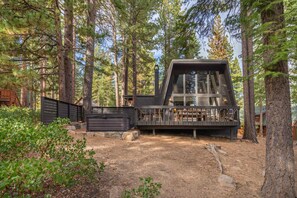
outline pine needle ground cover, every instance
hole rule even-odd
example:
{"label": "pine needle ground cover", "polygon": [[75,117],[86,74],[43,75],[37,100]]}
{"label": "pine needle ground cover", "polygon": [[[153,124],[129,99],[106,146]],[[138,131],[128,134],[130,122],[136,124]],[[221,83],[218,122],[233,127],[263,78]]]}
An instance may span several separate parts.
{"label": "pine needle ground cover", "polygon": [[14,108],[0,108],[0,197],[18,197],[39,195],[53,191],[50,189],[72,186],[82,181],[90,180],[95,173],[98,172],[98,166],[96,162],[93,158],[94,152],[86,150],[86,140],[75,140],[67,134],[67,130],[62,127],[69,121],[61,119],[49,125],[42,125],[37,121],[38,115],[30,110],[22,108]]}

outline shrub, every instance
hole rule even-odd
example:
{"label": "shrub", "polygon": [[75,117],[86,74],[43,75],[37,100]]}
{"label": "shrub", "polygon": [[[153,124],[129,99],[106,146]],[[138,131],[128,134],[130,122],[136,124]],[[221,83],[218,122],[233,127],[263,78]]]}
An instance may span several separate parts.
{"label": "shrub", "polygon": [[37,115],[29,109],[12,107],[14,108],[1,108],[0,113],[0,196],[23,196],[36,193],[44,192],[48,188],[56,186],[68,186],[74,184],[78,178],[91,178],[98,169],[98,166],[93,158],[94,152],[86,150],[86,140],[74,140],[63,127],[69,121],[65,119],[59,119],[48,125],[43,125],[37,122]]}
{"label": "shrub", "polygon": [[147,198],[153,198],[159,195],[160,193],[159,189],[160,190],[162,186],[161,183],[157,183],[152,181],[154,180],[150,177],[146,177],[148,178],[139,178],[141,183],[142,183],[138,188],[134,188],[130,190],[125,190],[122,196],[122,198],[132,198],[136,197]]}

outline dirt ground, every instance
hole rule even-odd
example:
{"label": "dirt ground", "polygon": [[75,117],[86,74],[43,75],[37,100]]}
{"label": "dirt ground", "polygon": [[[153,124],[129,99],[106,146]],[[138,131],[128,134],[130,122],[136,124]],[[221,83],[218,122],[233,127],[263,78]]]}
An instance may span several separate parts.
{"label": "dirt ground", "polygon": [[[105,198],[112,197],[120,197],[121,193],[126,189],[130,189],[139,185],[139,177],[152,177],[155,182],[160,182],[162,185],[160,197],[168,198],[181,197],[179,198],[208,197],[260,197],[260,191],[264,178],[265,152],[265,141],[262,137],[258,138],[260,144],[254,144],[250,142],[238,140],[231,141],[223,138],[199,137],[195,140],[190,135],[184,136],[179,136],[175,134],[160,134],[155,136],[149,135],[142,135],[136,141],[128,142],[117,139],[87,136],[87,148],[96,150],[95,158],[99,163],[104,162],[106,166],[105,170],[100,176],[98,183],[98,191],[92,196]],[[224,173],[234,179],[236,187],[234,188],[223,187],[218,181],[220,173],[218,165],[213,155],[204,146],[211,143],[220,146],[223,151],[227,152],[227,155],[219,154],[224,167]],[[76,139],[82,137],[81,135],[75,135]],[[297,150],[297,146],[294,146],[295,154]]]}

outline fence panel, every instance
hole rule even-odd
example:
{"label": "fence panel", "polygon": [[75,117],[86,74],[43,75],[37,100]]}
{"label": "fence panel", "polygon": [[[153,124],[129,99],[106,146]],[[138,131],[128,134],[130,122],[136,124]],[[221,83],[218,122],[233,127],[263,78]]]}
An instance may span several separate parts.
{"label": "fence panel", "polygon": [[69,118],[72,122],[83,121],[83,110],[82,106],[68,103],[53,99],[45,97],[41,97],[41,120],[44,124],[48,124],[55,120],[55,119],[59,117],[62,118]]}
{"label": "fence panel", "polygon": [[77,111],[78,113],[78,106],[71,104],[68,106],[70,107],[69,112],[70,113],[69,117],[72,122],[75,121],[79,120],[78,119],[77,113],[78,115]]}
{"label": "fence panel", "polygon": [[129,123],[130,127],[134,127],[135,125],[135,114],[134,107],[92,107],[92,114],[113,114],[126,115],[129,119]]}

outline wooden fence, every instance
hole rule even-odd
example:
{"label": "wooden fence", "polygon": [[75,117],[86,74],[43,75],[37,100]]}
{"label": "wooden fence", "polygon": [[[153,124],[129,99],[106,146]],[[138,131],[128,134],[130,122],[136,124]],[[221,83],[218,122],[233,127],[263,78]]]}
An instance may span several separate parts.
{"label": "wooden fence", "polygon": [[74,122],[83,121],[84,118],[82,106],[69,103],[49,98],[45,97],[41,97],[41,121],[46,124],[47,124],[53,121],[58,117],[63,118],[69,118],[71,122]]}
{"label": "wooden fence", "polygon": [[134,127],[136,123],[135,122],[135,111],[134,107],[101,107],[96,106],[92,107],[92,114],[98,115],[99,114],[107,115],[107,116],[111,114],[124,115],[129,118],[129,125],[130,127]]}

